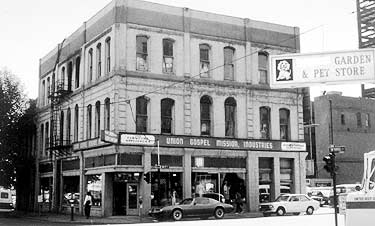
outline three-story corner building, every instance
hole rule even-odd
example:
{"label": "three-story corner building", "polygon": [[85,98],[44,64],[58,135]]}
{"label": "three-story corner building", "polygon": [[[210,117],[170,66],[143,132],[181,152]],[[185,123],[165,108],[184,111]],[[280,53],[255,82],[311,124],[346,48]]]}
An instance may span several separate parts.
{"label": "three-story corner building", "polygon": [[89,190],[93,196],[92,214],[101,216],[122,215],[137,215],[142,201],[143,213],[153,206],[169,204],[174,190],[177,199],[210,193],[222,193],[228,202],[238,193],[245,199],[247,210],[256,212],[260,202],[286,192],[304,193],[306,148],[304,142],[302,92],[296,89],[270,90],[269,83],[268,55],[299,52],[299,32],[298,28],[180,8],[134,0],[114,0],[63,41],[53,50],[40,60],[40,77],[38,127],[38,175],[36,183],[44,209],[66,211],[71,197],[76,197],[76,211],[82,211],[83,197]]}

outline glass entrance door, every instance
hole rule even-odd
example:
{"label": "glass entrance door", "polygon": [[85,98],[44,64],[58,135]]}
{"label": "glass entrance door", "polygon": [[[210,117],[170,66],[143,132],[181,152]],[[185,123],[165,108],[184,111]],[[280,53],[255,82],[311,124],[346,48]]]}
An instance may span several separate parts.
{"label": "glass entrance door", "polygon": [[139,191],[138,184],[132,183],[128,183],[127,186],[127,215],[138,215],[138,201]]}

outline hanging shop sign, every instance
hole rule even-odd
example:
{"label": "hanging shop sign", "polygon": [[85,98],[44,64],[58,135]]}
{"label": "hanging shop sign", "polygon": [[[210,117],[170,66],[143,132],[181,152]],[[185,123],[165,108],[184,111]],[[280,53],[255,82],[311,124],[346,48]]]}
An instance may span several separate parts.
{"label": "hanging shop sign", "polygon": [[332,85],[349,83],[351,84],[356,83],[375,82],[374,57],[375,53],[375,49],[358,49],[360,50],[335,52],[312,53],[306,54],[294,54],[272,55],[270,57],[270,84],[271,88],[285,88],[308,87],[314,85],[319,85],[323,84]]}
{"label": "hanging shop sign", "polygon": [[122,133],[120,136],[120,145],[135,145],[156,146],[158,141],[160,147],[169,147],[192,148],[215,149],[245,150],[259,150],[282,151],[306,151],[306,144],[303,142],[288,142],[269,140],[260,140],[238,139],[217,138],[209,137],[203,137],[168,135],[153,135],[135,134],[131,134]]}

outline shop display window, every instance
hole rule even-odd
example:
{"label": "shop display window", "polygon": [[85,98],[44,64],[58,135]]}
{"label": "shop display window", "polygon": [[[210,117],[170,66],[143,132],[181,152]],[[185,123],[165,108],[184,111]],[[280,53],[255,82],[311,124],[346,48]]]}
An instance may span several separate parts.
{"label": "shop display window", "polygon": [[79,202],[80,195],[79,191],[79,187],[80,177],[78,176],[64,176],[63,179],[63,204],[66,205],[70,205],[70,201],[69,200],[73,199],[76,201],[73,203],[78,204]]}
{"label": "shop display window", "polygon": [[87,178],[87,192],[91,192],[92,198],[92,206],[99,206],[99,208],[102,204],[102,175],[98,174],[94,175],[88,175]]}

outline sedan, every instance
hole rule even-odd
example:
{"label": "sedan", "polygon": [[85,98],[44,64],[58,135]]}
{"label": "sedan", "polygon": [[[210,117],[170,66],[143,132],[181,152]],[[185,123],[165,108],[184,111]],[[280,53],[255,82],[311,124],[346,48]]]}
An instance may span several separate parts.
{"label": "sedan", "polygon": [[223,203],[213,199],[204,197],[198,197],[196,198],[189,198],[182,200],[179,204],[167,206],[162,208],[153,208],[149,211],[149,215],[153,217],[158,219],[167,218],[171,218],[176,221],[178,221],[186,217],[194,217],[207,218],[213,216],[217,219],[222,219],[226,213],[231,213],[234,209],[232,205]]}
{"label": "sedan", "polygon": [[312,199],[304,194],[285,194],[279,196],[274,202],[262,203],[259,207],[260,211],[263,212],[263,216],[268,216],[274,213],[280,216],[284,215],[287,213],[292,213],[297,215],[301,212],[306,212],[307,215],[312,215],[314,211],[318,209],[321,204],[317,201]]}

